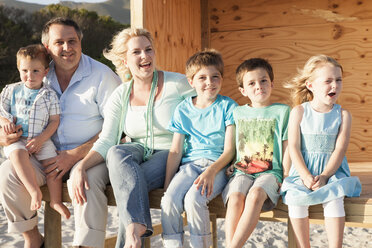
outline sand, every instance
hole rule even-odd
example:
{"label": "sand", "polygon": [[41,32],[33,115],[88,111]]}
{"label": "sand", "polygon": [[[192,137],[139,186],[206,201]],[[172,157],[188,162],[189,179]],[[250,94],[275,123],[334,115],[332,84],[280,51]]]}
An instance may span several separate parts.
{"label": "sand", "polygon": [[[244,247],[246,248],[287,247],[287,226],[285,223],[281,223],[265,221],[260,221],[258,224],[256,229],[246,243]],[[345,227],[343,247],[354,247],[363,248],[372,247],[372,228],[355,228]],[[18,234],[7,234],[7,222],[4,211],[0,204],[0,247],[23,247],[23,242],[22,235]],[[311,225],[311,246],[315,248],[318,247],[327,247],[327,240],[325,231],[323,225]],[[73,217],[69,220],[63,220],[62,233],[63,247],[67,247],[71,246],[74,232],[74,228]],[[109,207],[109,212],[107,230],[106,236],[110,236],[115,235],[117,228],[117,214],[116,207]],[[224,219],[217,219],[218,235],[218,247],[225,247],[224,242]],[[162,248],[162,243],[159,235],[151,239],[152,248]],[[153,223],[158,223],[160,218],[160,210],[152,210]],[[42,224],[43,222],[43,206],[39,211],[39,228],[43,234],[44,229]],[[189,237],[188,232],[186,227],[185,248],[189,247],[188,243]],[[70,211],[73,211],[69,204]]]}

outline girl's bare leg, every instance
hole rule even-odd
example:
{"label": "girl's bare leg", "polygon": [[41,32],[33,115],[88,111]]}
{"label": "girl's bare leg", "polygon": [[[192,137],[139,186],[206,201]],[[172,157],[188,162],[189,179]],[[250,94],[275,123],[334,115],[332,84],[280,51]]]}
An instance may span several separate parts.
{"label": "girl's bare leg", "polygon": [[310,242],[309,225],[309,221],[308,217],[304,217],[306,218],[290,218],[291,224],[292,224],[297,243],[297,246],[300,248],[310,248]]}
{"label": "girl's bare leg", "polygon": [[330,248],[338,248],[342,247],[343,238],[345,222],[345,217],[325,217],[325,227]]}

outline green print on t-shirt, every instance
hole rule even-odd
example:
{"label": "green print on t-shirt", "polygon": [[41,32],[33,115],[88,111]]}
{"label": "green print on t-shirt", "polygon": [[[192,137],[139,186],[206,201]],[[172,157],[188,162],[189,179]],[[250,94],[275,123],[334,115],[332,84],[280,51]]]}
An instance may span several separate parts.
{"label": "green print on t-shirt", "polygon": [[239,126],[238,135],[238,150],[239,156],[237,157],[241,160],[235,163],[235,167],[240,170],[248,174],[252,174],[272,169],[273,154],[274,142],[274,137],[276,121],[275,119],[252,119],[248,120],[238,120],[237,126]]}

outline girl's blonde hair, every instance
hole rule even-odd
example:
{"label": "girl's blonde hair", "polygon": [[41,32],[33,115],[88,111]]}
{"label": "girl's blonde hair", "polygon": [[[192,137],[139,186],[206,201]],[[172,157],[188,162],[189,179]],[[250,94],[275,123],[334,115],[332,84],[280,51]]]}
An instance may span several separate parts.
{"label": "girl's blonde hair", "polygon": [[118,33],[114,36],[111,45],[111,49],[105,49],[103,52],[104,57],[111,61],[116,68],[116,72],[120,77],[123,82],[131,81],[132,75],[130,71],[126,66],[125,63],[127,51],[128,49],[127,44],[130,39],[134,37],[138,37],[143,36],[147,38],[150,42],[154,50],[153,39],[151,33],[145,29],[135,28],[126,28]]}
{"label": "girl's blonde hair", "polygon": [[330,64],[341,69],[341,72],[343,72],[343,68],[336,60],[331,57],[322,54],[320,55],[312,56],[306,63],[302,69],[298,69],[297,75],[291,80],[284,85],[285,88],[291,89],[291,94],[292,98],[293,106],[296,106],[313,99],[313,94],[306,86],[306,82],[312,77],[315,70],[316,69],[325,64]]}

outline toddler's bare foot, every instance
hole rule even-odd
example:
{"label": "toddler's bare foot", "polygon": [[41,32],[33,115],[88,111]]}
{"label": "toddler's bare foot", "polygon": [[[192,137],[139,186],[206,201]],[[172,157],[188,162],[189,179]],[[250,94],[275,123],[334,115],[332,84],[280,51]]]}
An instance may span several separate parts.
{"label": "toddler's bare foot", "polygon": [[40,188],[37,187],[35,190],[29,192],[31,197],[31,202],[30,209],[34,211],[35,210],[39,209],[41,206],[42,194]]}
{"label": "toddler's bare foot", "polygon": [[70,213],[69,209],[61,202],[55,202],[51,201],[50,203],[50,207],[57,211],[60,215],[67,219],[69,219],[71,214]]}

